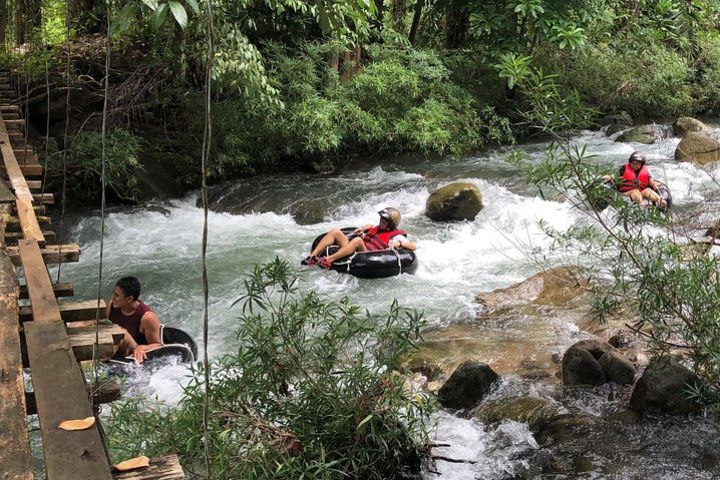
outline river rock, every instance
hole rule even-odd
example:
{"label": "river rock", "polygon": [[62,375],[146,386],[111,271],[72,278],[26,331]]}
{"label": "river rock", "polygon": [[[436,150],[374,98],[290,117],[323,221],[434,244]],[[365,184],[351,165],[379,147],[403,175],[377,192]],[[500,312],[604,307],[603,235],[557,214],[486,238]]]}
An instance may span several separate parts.
{"label": "river rock", "polygon": [[426,215],[431,219],[435,221],[449,221],[474,220],[479,211],[483,208],[481,191],[473,184],[456,182],[442,187],[431,194],[426,203]]}
{"label": "river rock", "polygon": [[499,377],[489,366],[483,363],[472,361],[467,361],[458,367],[438,391],[438,397],[439,401],[443,407],[455,409],[463,409],[470,408],[477,404],[483,397],[489,393],[493,383],[497,381]]}
{"label": "river rock", "polygon": [[632,127],[633,123],[634,123],[632,117],[626,112],[619,112],[621,113],[608,115],[602,118],[599,123],[607,136],[611,136],[613,134]]}
{"label": "river rock", "polygon": [[666,138],[668,133],[664,127],[656,125],[640,125],[629,130],[620,135],[616,140],[618,142],[630,142],[646,144],[652,144],[657,140]]}
{"label": "river rock", "polygon": [[677,137],[683,137],[686,133],[690,132],[694,132],[707,131],[706,125],[701,121],[691,117],[679,117],[672,125],[673,135]]}
{"label": "river rock", "polygon": [[561,407],[553,404],[547,400],[537,397],[524,396],[513,398],[500,398],[484,402],[480,404],[474,413],[474,417],[485,423],[499,423],[506,420],[510,420],[528,424],[531,430],[536,430],[542,425],[554,418],[563,413]]}
{"label": "river rock", "polygon": [[614,347],[607,342],[601,339],[597,338],[592,338],[579,341],[572,345],[572,347],[581,348],[587,351],[598,361],[605,353],[613,351]]}
{"label": "river rock", "polygon": [[588,351],[582,348],[576,347],[570,347],[564,354],[562,362],[562,377],[564,385],[569,386],[594,386],[601,385],[606,382],[607,378],[602,367],[596,358]]}
{"label": "river rock", "polygon": [[685,134],[675,150],[675,159],[679,161],[691,161],[702,165],[720,160],[720,142],[705,132],[698,132],[692,131]]}
{"label": "river rock", "polygon": [[682,365],[674,358],[667,356],[654,358],[636,384],[630,400],[631,407],[639,413],[649,412],[682,415],[699,412],[701,407],[699,403],[688,397],[688,388],[698,383],[699,379],[694,373]]}
{"label": "river rock", "polygon": [[608,379],[622,385],[629,385],[634,382],[635,374],[635,369],[632,363],[620,354],[613,351],[608,351],[600,357],[599,362]]}
{"label": "river rock", "polygon": [[572,269],[565,267],[559,267],[541,272],[523,281],[505,288],[497,289],[491,292],[481,293],[476,296],[476,302],[489,309],[530,303],[559,306],[564,305],[584,292],[587,286],[587,282],[579,278]]}

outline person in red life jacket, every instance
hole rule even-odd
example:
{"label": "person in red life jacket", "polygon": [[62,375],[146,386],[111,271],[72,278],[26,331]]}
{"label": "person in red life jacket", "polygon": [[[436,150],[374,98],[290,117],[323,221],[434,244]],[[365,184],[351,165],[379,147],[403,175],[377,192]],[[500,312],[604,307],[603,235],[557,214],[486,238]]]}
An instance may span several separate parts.
{"label": "person in red life jacket", "polygon": [[618,190],[623,196],[627,196],[631,198],[633,202],[643,206],[647,205],[647,200],[660,207],[664,206],[664,200],[657,192],[659,188],[659,184],[651,178],[649,171],[646,165],[646,158],[641,152],[635,151],[630,156],[628,162],[620,168],[618,177],[613,178],[609,176],[606,179],[615,181]]}
{"label": "person in red life jacket", "polygon": [[125,337],[121,342],[118,348],[120,354],[133,356],[138,364],[143,362],[147,357],[147,351],[162,345],[160,335],[160,324],[157,315],[139,299],[141,288],[139,280],[130,276],[119,279],[114,288],[113,295],[107,306],[107,318],[125,330]]}
{"label": "person in red life jacket", "polygon": [[[403,248],[410,250],[416,250],[416,244],[408,240],[405,231],[398,229],[401,218],[400,212],[392,207],[387,207],[378,212],[380,216],[379,224],[375,226],[369,224],[355,230],[356,236],[350,241],[340,229],[333,229],[326,234],[307,258],[302,261],[302,265],[312,265],[316,264],[324,268],[329,269],[334,261],[360,251],[395,249]],[[323,258],[318,258],[317,255],[331,245],[337,245],[341,247],[333,254]]]}

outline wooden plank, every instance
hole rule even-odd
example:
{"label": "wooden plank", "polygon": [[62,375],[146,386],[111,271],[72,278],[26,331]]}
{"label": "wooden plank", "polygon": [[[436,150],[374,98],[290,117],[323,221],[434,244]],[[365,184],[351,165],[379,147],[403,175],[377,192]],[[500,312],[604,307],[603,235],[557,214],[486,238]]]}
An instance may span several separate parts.
{"label": "wooden plank", "polygon": [[[16,232],[21,230],[20,220],[16,217],[11,217],[6,220],[6,231]],[[47,216],[39,215],[35,217],[40,225],[50,225],[52,220]]]}
{"label": "wooden plank", "polygon": [[[68,336],[73,352],[75,358],[77,362],[93,359],[93,353],[95,346],[95,332],[94,331],[80,331],[76,333],[68,330]],[[97,355],[98,361],[104,361],[110,359],[113,355],[115,351],[115,347],[122,339],[125,333],[115,330],[120,327],[114,326],[101,326],[98,334]],[[26,326],[35,322],[26,322]]]}
{"label": "wooden plank", "polygon": [[[79,244],[48,245],[41,249],[40,250],[42,258],[46,264],[55,263],[60,263],[75,262],[79,261],[80,251]],[[16,266],[21,265],[21,256],[18,247],[8,247],[8,251],[11,259]],[[22,245],[23,241],[19,241],[18,246]]]}
{"label": "wooden plank", "polygon": [[[42,165],[36,164],[28,164],[26,165],[19,165],[20,170],[26,177],[35,178],[41,177],[43,169]],[[3,165],[2,167],[3,171],[7,178],[7,172]]]}
{"label": "wooden plank", "polygon": [[[54,295],[57,297],[70,297],[74,296],[74,285],[71,283],[53,283],[52,286]],[[20,285],[19,299],[25,299],[29,298],[28,294],[27,285]]]}
{"label": "wooden plank", "polygon": [[[94,321],[98,310],[97,306],[98,304],[97,300],[87,300],[87,301],[64,303],[58,305],[62,320],[68,322]],[[32,320],[32,311],[30,306],[22,306],[19,310],[19,317],[21,322]],[[100,314],[99,319],[105,319],[106,306],[105,301],[101,299],[99,308]]]}
{"label": "wooden plank", "polygon": [[26,180],[26,182],[31,190],[40,190],[42,187],[42,181],[40,180]]}
{"label": "wooden plank", "polygon": [[[24,238],[23,232],[11,232],[5,232],[5,239],[6,245],[16,245],[19,240]],[[56,239],[55,231],[49,230],[43,230],[42,232],[45,239],[47,243],[54,243]]]}
{"label": "wooden plank", "polygon": [[54,204],[54,194],[50,193],[42,193],[44,194],[37,193],[33,193],[32,196],[34,202],[39,203],[46,205],[50,205]]}
{"label": "wooden plank", "polygon": [[[121,398],[121,389],[118,381],[112,380],[107,380],[99,384],[98,389],[93,392],[93,387],[89,384],[86,385],[88,395],[94,394],[93,395],[95,403],[102,404],[108,404]],[[25,392],[26,411],[27,415],[32,415],[37,414],[37,407],[34,392]]]}
{"label": "wooden plank", "polygon": [[163,457],[152,458],[150,462],[150,466],[143,468],[127,472],[120,472],[114,471],[113,476],[114,480],[181,480],[185,478],[185,475],[178,459],[177,455],[168,455]]}
{"label": "wooden plank", "polygon": [[[69,419],[80,419],[93,416],[82,375],[71,349],[64,325],[59,317],[52,321],[44,322],[35,321],[26,323],[24,328],[41,431],[47,480],[110,480],[112,476],[97,425],[85,430],[75,431],[66,431],[58,428],[59,422]],[[52,292],[43,292],[49,296]]]}
{"label": "wooden plank", "polygon": [[[77,339],[75,341],[76,344],[80,344],[85,340],[81,337],[88,333],[95,335],[95,326],[96,322],[93,320],[84,320],[80,321],[65,322],[68,334],[71,338],[71,343],[73,343],[72,337],[76,335]],[[98,329],[98,335],[108,335],[112,338],[114,346],[123,340],[126,331],[118,325],[110,323],[104,323],[100,322]]]}
{"label": "wooden plank", "polygon": [[0,249],[0,431],[0,479],[32,480],[32,460],[28,435],[28,427],[25,412],[24,381],[22,367],[20,335],[16,317],[17,313],[17,300],[18,287],[13,267],[9,264],[5,251]]}
{"label": "wooden plank", "polygon": [[[46,322],[57,321],[62,322],[61,316],[53,290],[52,284],[40,249],[37,243],[33,240],[26,239],[19,241],[18,247],[14,248],[17,251],[18,263],[22,264],[33,315],[34,322]],[[12,260],[12,252],[10,255]]]}
{"label": "wooden plank", "polygon": [[[20,226],[26,240],[27,239],[31,239],[37,242],[41,247],[45,245],[45,240],[42,234],[42,231],[32,205],[32,195],[30,198],[18,196],[17,191],[15,191],[17,197],[15,202],[17,214],[20,221]],[[28,188],[26,184],[24,188]]]}
{"label": "wooden plank", "polygon": [[7,131],[0,111],[0,147],[6,172],[15,194],[19,198],[26,198],[32,203],[32,195],[27,185],[22,171],[14,155],[12,146],[10,145],[9,138],[13,133]]}

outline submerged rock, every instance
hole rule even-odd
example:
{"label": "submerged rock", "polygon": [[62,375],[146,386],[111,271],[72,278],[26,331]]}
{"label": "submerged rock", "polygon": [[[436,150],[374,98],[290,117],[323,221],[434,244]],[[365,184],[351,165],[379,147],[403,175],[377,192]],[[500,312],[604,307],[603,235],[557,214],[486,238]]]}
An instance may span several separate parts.
{"label": "submerged rock", "polygon": [[630,142],[646,144],[652,144],[657,140],[667,138],[668,132],[665,127],[656,125],[640,125],[629,130],[620,135],[616,140],[618,142]]}
{"label": "submerged rock", "polygon": [[458,367],[443,385],[438,392],[438,399],[443,407],[455,409],[464,409],[473,407],[489,393],[492,386],[500,377],[487,365],[479,362],[471,361],[467,361]]}
{"label": "submerged rock", "polygon": [[707,129],[706,125],[701,121],[691,117],[679,117],[672,125],[673,135],[677,137],[683,137],[686,133],[691,132],[695,132],[706,131]]}
{"label": "submerged rock", "polygon": [[494,290],[490,292],[477,294],[475,301],[490,309],[529,303],[558,306],[564,305],[586,291],[587,282],[579,278],[572,269],[565,267],[560,267],[541,272],[521,282],[508,287]]}
{"label": "submerged rock", "polygon": [[431,220],[438,221],[449,221],[474,220],[476,216],[483,207],[482,200],[482,195],[479,189],[473,183],[464,183],[456,182],[442,187],[431,194],[426,203],[426,214]]}
{"label": "submerged rock", "polygon": [[542,425],[548,422],[552,419],[563,413],[562,408],[545,399],[537,397],[523,396],[525,397],[505,398],[496,399],[482,403],[474,413],[474,417],[486,423],[499,423],[506,420],[511,420],[528,424],[531,430],[536,430]]}
{"label": "submerged rock", "polygon": [[677,147],[675,153],[675,159],[679,161],[690,161],[701,164],[704,164],[720,160],[720,142],[706,133],[702,132],[691,131],[684,135]]}
{"label": "submerged rock", "polygon": [[588,350],[573,346],[568,349],[563,356],[562,365],[562,375],[563,383],[567,386],[596,386],[601,385],[606,382],[607,378],[603,369],[599,362]]}
{"label": "submerged rock", "polygon": [[678,415],[682,415],[699,412],[702,406],[689,396],[688,389],[700,382],[699,378],[691,371],[682,365],[675,359],[668,356],[654,358],[650,363],[641,377],[636,384],[630,400],[631,408],[640,413],[664,413]]}

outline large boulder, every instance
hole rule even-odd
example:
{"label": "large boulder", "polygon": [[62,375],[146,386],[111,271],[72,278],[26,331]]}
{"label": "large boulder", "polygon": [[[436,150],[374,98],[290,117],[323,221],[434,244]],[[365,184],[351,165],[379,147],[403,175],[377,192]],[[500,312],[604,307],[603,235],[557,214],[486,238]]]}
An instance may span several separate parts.
{"label": "large boulder", "polygon": [[479,211],[483,208],[481,191],[473,184],[456,182],[442,187],[431,194],[426,203],[426,215],[431,219],[435,221],[449,221],[474,220]]}
{"label": "large boulder", "polygon": [[630,142],[646,144],[652,144],[657,140],[663,139],[668,136],[668,132],[664,127],[656,125],[640,125],[629,130],[620,135],[616,140],[618,142]]}
{"label": "large boulder", "polygon": [[608,379],[622,385],[630,385],[634,382],[635,374],[635,369],[632,363],[620,354],[613,351],[608,351],[600,357],[599,362]]}
{"label": "large boulder", "polygon": [[586,290],[587,282],[579,278],[572,269],[565,267],[559,267],[541,272],[521,282],[508,287],[478,294],[474,300],[488,309],[492,309],[528,303],[534,303],[540,305],[546,305],[561,306],[576,298]]}
{"label": "large boulder", "polygon": [[688,390],[699,383],[699,378],[691,371],[682,365],[675,359],[669,356],[664,356],[653,359],[635,386],[630,401],[631,407],[639,413],[663,413],[681,415],[699,412],[701,407],[699,403],[689,397]]}
{"label": "large boulder", "polygon": [[677,137],[683,137],[687,133],[691,132],[695,132],[706,131],[707,129],[706,125],[701,121],[691,117],[679,117],[672,125],[673,135]]}
{"label": "large boulder", "polygon": [[601,119],[599,123],[608,137],[616,133],[627,129],[633,126],[633,118],[626,112],[619,112],[621,113],[607,115]]}
{"label": "large boulder", "polygon": [[443,407],[455,409],[463,409],[470,408],[477,404],[480,400],[490,392],[492,386],[500,377],[486,364],[474,361],[466,361],[456,369],[450,377],[438,391],[438,397],[439,401]]}
{"label": "large boulder", "polygon": [[480,405],[474,413],[474,417],[485,423],[499,423],[506,420],[510,420],[528,424],[532,430],[537,430],[540,426],[545,424],[554,418],[563,413],[562,408],[542,398],[536,397],[525,396],[513,398],[502,398],[484,402]]}
{"label": "large boulder", "polygon": [[562,360],[562,375],[563,383],[567,386],[596,386],[601,385],[606,382],[607,378],[601,365],[591,353],[585,349],[572,346],[565,353]]}
{"label": "large boulder", "polygon": [[702,164],[713,162],[720,160],[720,142],[705,132],[698,132],[692,131],[685,134],[675,150],[675,159],[679,161],[690,161]]}

